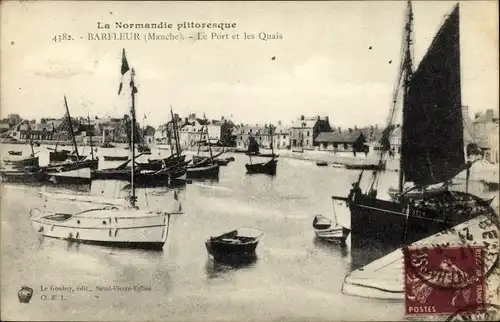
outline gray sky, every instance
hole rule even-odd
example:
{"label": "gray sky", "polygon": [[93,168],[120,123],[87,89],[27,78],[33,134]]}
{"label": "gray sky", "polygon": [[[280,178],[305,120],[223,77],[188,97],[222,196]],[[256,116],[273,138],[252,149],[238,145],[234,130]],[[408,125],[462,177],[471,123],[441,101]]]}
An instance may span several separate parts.
{"label": "gray sky", "polygon": [[[137,100],[138,115],[150,113],[147,122],[156,126],[167,121],[170,103],[177,114],[206,113],[209,119],[232,115],[237,123],[290,122],[300,115],[328,115],[334,126],[346,126],[384,123],[389,111],[393,85],[396,79],[404,20],[406,1],[238,3],[98,2],[8,2],[1,5],[1,117],[13,112],[36,118],[64,115],[62,95],[66,94],[72,115],[120,116],[128,112],[128,96],[117,96],[122,47],[126,49],[129,64],[136,69],[139,92]],[[498,9],[495,1],[465,1],[460,3],[461,17],[462,93],[463,105],[469,105],[471,113],[498,106]],[[139,23],[168,21],[176,24],[184,21],[207,22],[235,22],[238,27],[221,33],[281,33],[284,39],[272,40],[143,41],[89,41],[86,34],[98,32],[98,21],[110,23],[117,21]],[[456,2],[415,1],[414,6],[414,51],[416,63],[420,61],[434,35]],[[54,43],[52,37],[65,32],[77,37],[75,41]],[[167,29],[138,31],[142,34],[147,32],[168,33]],[[187,37],[200,30],[192,29],[181,31]],[[127,30],[110,29],[114,33]]]}

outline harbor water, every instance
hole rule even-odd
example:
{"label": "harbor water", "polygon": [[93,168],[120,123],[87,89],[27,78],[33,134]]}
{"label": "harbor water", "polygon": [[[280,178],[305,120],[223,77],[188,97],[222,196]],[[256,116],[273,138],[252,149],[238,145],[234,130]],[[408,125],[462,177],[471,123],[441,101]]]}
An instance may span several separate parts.
{"label": "harbor water", "polygon": [[[323,244],[315,239],[312,223],[315,214],[322,214],[333,219],[332,195],[346,196],[352,183],[357,180],[360,172],[331,167],[317,167],[313,161],[279,158],[277,176],[245,175],[245,165],[249,160],[245,154],[229,154],[236,160],[221,168],[219,181],[195,181],[177,190],[184,214],[172,217],[167,241],[162,252],[119,249],[73,243],[41,237],[31,228],[28,215],[32,208],[52,207],[60,211],[74,211],[91,208],[96,205],[46,201],[38,196],[41,187],[3,184],[1,188],[2,316],[11,319],[48,320],[88,320],[91,315],[99,320],[148,320],[203,321],[352,320],[404,320],[404,302],[362,298],[341,294],[344,277],[355,268],[349,246]],[[246,263],[216,263],[208,258],[204,243],[207,238],[241,227],[253,227],[264,231],[264,236],[257,248],[257,258]],[[118,198],[128,195],[127,183],[116,181],[94,181],[90,187],[47,187],[47,191]],[[169,211],[178,210],[170,187],[138,188],[139,207]],[[386,190],[397,183],[397,172],[383,173],[378,189],[380,198],[387,197]],[[100,168],[117,166],[121,162],[105,162],[103,155],[127,155],[126,149],[99,149]],[[17,293],[24,284],[34,290],[30,305],[18,303]],[[23,155],[29,155],[29,145],[0,145],[2,158],[8,158],[7,150],[23,150]],[[471,183],[470,193],[486,197],[494,196],[496,192],[486,192],[480,183]],[[374,255],[371,250],[357,250],[358,262],[368,262]],[[168,151],[152,148],[152,155],[141,156],[141,160],[169,155]],[[48,150],[43,146],[37,147],[42,165],[48,162]],[[337,214],[339,223],[349,225],[349,219],[345,214]]]}

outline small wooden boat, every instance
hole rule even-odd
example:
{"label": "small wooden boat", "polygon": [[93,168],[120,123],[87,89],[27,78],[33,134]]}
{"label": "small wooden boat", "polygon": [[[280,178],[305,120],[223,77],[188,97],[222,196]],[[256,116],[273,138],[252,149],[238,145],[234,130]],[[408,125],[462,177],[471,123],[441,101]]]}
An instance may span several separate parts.
{"label": "small wooden boat", "polygon": [[218,178],[219,176],[219,172],[220,168],[219,164],[211,164],[207,166],[203,166],[189,167],[187,169],[187,178],[189,179],[204,178]]}
{"label": "small wooden boat", "polygon": [[292,150],[292,152],[297,153],[304,153],[304,150]]}
{"label": "small wooden boat", "polygon": [[332,165],[333,167],[338,168],[345,168],[345,165],[341,164],[342,163],[333,162]]}
{"label": "small wooden boat", "polygon": [[253,255],[263,234],[261,231],[253,228],[240,228],[240,229],[229,232],[216,237],[211,237],[205,241],[207,252],[215,259],[231,256],[238,256]]}
{"label": "small wooden boat", "polygon": [[98,169],[98,163],[99,159],[97,158],[93,160],[87,160],[75,161],[67,160],[63,162],[51,163],[50,163],[45,167],[47,170],[56,169],[59,171],[67,171],[85,168],[91,168],[89,169],[94,170]]}
{"label": "small wooden boat", "polygon": [[104,156],[104,160],[107,161],[124,161],[128,160],[129,157],[127,156]]}
{"label": "small wooden boat", "polygon": [[134,177],[135,182],[139,185],[148,185],[152,186],[160,184],[161,185],[168,185],[175,181],[185,181],[187,172],[186,166],[175,166],[175,167],[159,170],[161,171],[142,171]]}
{"label": "small wooden boat", "polygon": [[376,170],[380,171],[385,169],[385,164],[345,164],[345,168],[351,170]]}
{"label": "small wooden boat", "polygon": [[315,231],[317,237],[322,240],[330,242],[336,242],[345,243],[346,240],[350,232],[350,230],[346,228],[341,226],[337,223],[321,215],[316,215],[313,221],[313,227]]}
{"label": "small wooden boat", "polygon": [[167,239],[169,222],[171,213],[155,212],[148,212],[133,208],[129,209],[121,209],[111,206],[92,209],[73,214],[48,211],[42,211],[36,208],[30,211],[30,221],[35,231],[47,237],[61,239],[83,243],[102,245],[114,247],[121,247],[147,249],[161,250]]}
{"label": "small wooden boat", "polygon": [[275,175],[276,173],[277,164],[277,160],[273,158],[267,162],[261,163],[245,164],[246,169],[248,174],[257,174],[259,173],[264,174]]}
{"label": "small wooden boat", "polygon": [[275,158],[280,156],[278,155],[273,153],[269,153],[251,152],[246,152],[246,155],[251,156],[266,157]]}
{"label": "small wooden boat", "polygon": [[8,159],[4,160],[4,163],[7,164],[11,165],[14,167],[24,167],[31,166],[38,167],[39,165],[39,157],[37,156],[31,156],[29,157],[25,157],[21,159]]}
{"label": "small wooden boat", "polygon": [[317,161],[316,164],[318,166],[328,166],[328,162],[326,161]]}
{"label": "small wooden boat", "polygon": [[142,170],[157,171],[161,170],[163,168],[168,168],[179,164],[184,163],[186,157],[187,156],[183,155],[175,156],[177,155],[173,155],[163,159],[148,159],[148,161],[146,164],[145,162],[141,163],[138,162],[136,163]]}
{"label": "small wooden boat", "polygon": [[100,148],[115,148],[115,146],[113,144],[106,142],[102,144],[101,143]]}
{"label": "small wooden boat", "polygon": [[[121,169],[114,168],[102,169],[92,170],[92,179],[101,180],[129,180],[131,176],[131,169],[132,168],[129,167],[125,168],[119,168]],[[140,169],[135,169],[136,176],[140,173]]]}
{"label": "small wooden boat", "polygon": [[45,173],[38,171],[28,171],[4,170],[0,170],[0,182],[5,183],[26,183],[24,184],[42,182],[45,177]]}
{"label": "small wooden boat", "polygon": [[79,184],[79,183],[83,184],[87,184],[91,182],[92,175],[90,168],[86,167],[87,168],[82,168],[71,170],[65,171],[61,171],[45,172],[47,180],[55,184],[64,183]]}
{"label": "small wooden boat", "polygon": [[11,155],[21,156],[22,155],[22,151],[8,151],[8,154]]}

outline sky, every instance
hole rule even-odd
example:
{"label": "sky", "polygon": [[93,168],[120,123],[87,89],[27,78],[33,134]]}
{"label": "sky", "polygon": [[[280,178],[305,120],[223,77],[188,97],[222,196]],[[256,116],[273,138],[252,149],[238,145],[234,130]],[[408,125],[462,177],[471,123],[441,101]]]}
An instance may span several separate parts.
{"label": "sky", "polygon": [[[259,2],[212,2],[70,2],[58,1],[24,2],[7,1],[1,3],[0,100],[0,116],[17,113],[28,118],[59,117],[64,115],[63,98],[66,94],[72,116],[122,116],[127,113],[130,99],[128,95],[118,96],[122,48],[126,50],[128,62],[136,70],[138,91],[136,106],[138,115],[146,115],[148,123],[155,126],[168,121],[171,105],[175,113],[186,116],[192,113],[212,119],[231,117],[238,123],[260,124],[281,121],[287,125],[301,115],[312,116],[328,116],[333,126],[384,124],[389,112],[392,93],[398,70],[407,1]],[[496,1],[461,1],[460,5],[461,25],[462,101],[472,113],[498,107],[498,5]],[[414,57],[416,66],[426,51],[435,34],[456,3],[452,1],[414,1]],[[223,31],[195,29],[181,30],[186,41],[159,40],[146,42],[142,37],[149,32],[178,34],[176,24],[184,22],[236,22],[236,28]],[[97,29],[97,22],[113,24],[120,21],[131,23],[156,23],[164,21],[173,23],[175,29],[109,30]],[[141,41],[88,40],[88,33],[109,32],[140,32]],[[232,35],[237,32],[242,37],[244,33],[282,34],[282,39],[260,40],[231,40]],[[229,40],[192,40],[188,38],[198,32],[228,34]],[[51,38],[64,33],[71,34],[76,40],[55,43]]]}

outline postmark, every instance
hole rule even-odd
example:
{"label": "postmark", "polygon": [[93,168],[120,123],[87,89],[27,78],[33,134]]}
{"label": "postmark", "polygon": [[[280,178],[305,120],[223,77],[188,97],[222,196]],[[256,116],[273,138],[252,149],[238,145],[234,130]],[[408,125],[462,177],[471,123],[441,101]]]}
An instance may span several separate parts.
{"label": "postmark", "polygon": [[467,307],[470,312],[480,312],[484,311],[485,292],[484,248],[480,246],[462,246],[460,247],[446,247],[438,248],[422,247],[406,248],[404,252],[405,296],[405,310],[407,315],[425,315],[452,314]]}

